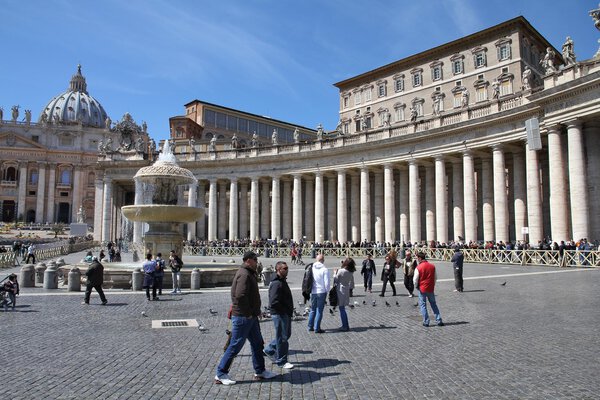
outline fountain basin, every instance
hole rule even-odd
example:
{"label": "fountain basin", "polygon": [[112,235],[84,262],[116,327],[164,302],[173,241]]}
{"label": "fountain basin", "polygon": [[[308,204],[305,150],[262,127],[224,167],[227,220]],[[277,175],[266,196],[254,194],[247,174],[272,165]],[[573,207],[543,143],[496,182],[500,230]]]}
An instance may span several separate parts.
{"label": "fountain basin", "polygon": [[129,220],[139,222],[160,222],[183,223],[187,223],[195,221],[201,218],[203,214],[203,210],[200,208],[186,206],[153,204],[151,205],[135,205],[123,206],[121,209],[123,215]]}

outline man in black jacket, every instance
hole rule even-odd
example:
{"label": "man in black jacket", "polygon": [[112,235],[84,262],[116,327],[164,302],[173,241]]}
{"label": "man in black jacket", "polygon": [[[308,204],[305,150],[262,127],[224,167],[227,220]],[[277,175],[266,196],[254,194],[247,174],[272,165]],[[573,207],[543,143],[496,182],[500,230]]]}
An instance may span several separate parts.
{"label": "man in black jacket", "polygon": [[92,288],[96,289],[101,299],[102,305],[107,305],[107,300],[102,289],[103,279],[103,267],[96,257],[94,257],[90,266],[86,272],[87,282],[84,301],[83,300],[82,304],[89,304]]}
{"label": "man in black jacket", "polygon": [[279,261],[276,265],[276,276],[271,282],[269,288],[269,306],[275,329],[275,337],[272,342],[265,347],[264,354],[272,360],[276,364],[284,369],[292,369],[294,365],[288,362],[289,337],[291,336],[291,319],[293,315],[293,299],[291,291],[286,280],[288,273],[288,267],[285,262]]}

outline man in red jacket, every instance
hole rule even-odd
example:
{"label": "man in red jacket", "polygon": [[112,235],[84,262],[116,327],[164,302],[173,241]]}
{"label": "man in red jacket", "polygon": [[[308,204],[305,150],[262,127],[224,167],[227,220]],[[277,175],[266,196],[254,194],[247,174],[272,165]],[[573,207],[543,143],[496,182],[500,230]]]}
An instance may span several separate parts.
{"label": "man in red jacket", "polygon": [[418,265],[414,272],[414,286],[419,289],[419,301],[422,317],[423,315],[423,326],[428,327],[430,322],[427,310],[427,299],[429,300],[431,308],[434,314],[438,326],[444,326],[439,310],[436,303],[434,291],[435,285],[437,279],[436,275],[435,266],[427,261],[424,253],[420,251],[417,255],[417,259]]}

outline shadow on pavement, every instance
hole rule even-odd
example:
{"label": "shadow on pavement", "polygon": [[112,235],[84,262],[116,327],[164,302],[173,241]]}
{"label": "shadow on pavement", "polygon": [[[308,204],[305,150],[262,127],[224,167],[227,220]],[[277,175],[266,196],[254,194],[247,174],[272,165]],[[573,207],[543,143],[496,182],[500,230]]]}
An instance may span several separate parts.
{"label": "shadow on pavement", "polygon": [[[294,366],[295,365],[300,368],[314,368],[316,369],[332,367],[342,364],[348,364],[351,362],[347,360],[342,360],[327,358],[322,358],[320,359],[312,360],[308,361],[304,361],[294,362]],[[296,371],[296,369],[293,370]]]}
{"label": "shadow on pavement", "polygon": [[[381,325],[379,326],[359,327],[351,327],[351,331],[356,332],[364,332],[368,330],[372,330],[391,329],[395,329],[398,327],[394,326],[389,326]],[[333,333],[338,333],[335,331],[333,331]],[[341,332],[339,333],[344,333],[342,332]]]}

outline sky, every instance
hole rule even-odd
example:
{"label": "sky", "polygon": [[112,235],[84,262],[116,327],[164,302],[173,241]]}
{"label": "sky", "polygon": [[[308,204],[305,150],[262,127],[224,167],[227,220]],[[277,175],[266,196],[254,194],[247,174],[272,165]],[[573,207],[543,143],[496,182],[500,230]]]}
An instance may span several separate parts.
{"label": "sky", "polygon": [[139,125],[146,120],[150,136],[159,141],[169,136],[169,117],[185,114],[184,104],[196,99],[314,129],[320,123],[328,130],[333,130],[339,118],[339,92],[335,83],[487,28],[517,16],[523,16],[559,51],[567,35],[573,39],[578,60],[591,59],[599,47],[600,32],[594,26],[588,11],[599,7],[597,1],[579,0],[428,0],[424,1],[390,0],[219,0],[78,0],[0,0],[0,102],[5,118],[14,104],[31,110],[35,120],[53,97],[67,90],[72,76],[81,63],[89,94],[99,101],[113,121],[120,120],[127,111]]}

